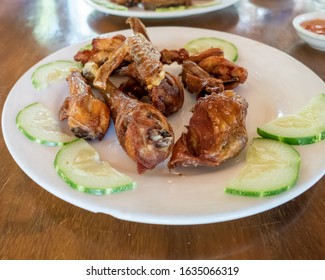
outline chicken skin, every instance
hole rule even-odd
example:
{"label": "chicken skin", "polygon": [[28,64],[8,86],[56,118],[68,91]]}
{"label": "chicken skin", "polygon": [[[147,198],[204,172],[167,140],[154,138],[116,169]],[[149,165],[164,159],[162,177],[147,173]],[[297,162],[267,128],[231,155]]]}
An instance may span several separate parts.
{"label": "chicken skin", "polygon": [[70,90],[70,96],[66,98],[60,109],[60,120],[68,119],[68,124],[72,132],[78,137],[88,140],[92,140],[96,138],[100,140],[103,138],[109,126],[110,118],[110,112],[107,104],[93,95],[91,88],[86,82],[79,71],[72,71],[67,78]]}
{"label": "chicken skin", "polygon": [[245,120],[247,112],[248,104],[244,99],[231,90],[227,90],[222,93],[214,93],[201,98],[197,101],[193,110],[193,114],[187,127],[187,132],[184,132],[174,145],[172,155],[167,167],[171,169],[176,167],[195,166],[201,165],[204,166],[217,166],[229,159],[235,157],[243,150],[247,143],[248,138],[245,124]]}
{"label": "chicken skin", "polygon": [[109,105],[114,123],[116,134],[121,146],[127,154],[137,165],[138,174],[142,174],[148,170],[155,168],[157,165],[169,157],[174,143],[174,134],[172,128],[163,114],[157,109],[151,105],[140,101],[125,94],[114,86],[109,80],[105,89],[102,93],[106,101]]}
{"label": "chicken skin", "polygon": [[247,80],[248,74],[246,69],[226,59],[222,50],[218,48],[211,48],[188,57],[182,64],[182,81],[185,87],[192,93],[196,94],[198,99],[199,98],[213,92],[221,93],[225,90],[231,90],[235,88],[240,84],[242,84]]}
{"label": "chicken skin", "polygon": [[198,99],[206,95],[206,94],[210,94],[214,92],[219,93],[224,91],[223,80],[212,77],[210,74],[198,66],[195,62],[189,60],[183,62],[182,67],[182,81],[184,85],[190,93],[195,93]]}
{"label": "chicken skin", "polygon": [[120,85],[120,89],[124,92],[138,99],[151,104],[166,116],[173,115],[171,114],[175,113],[180,110],[183,105],[184,101],[184,89],[182,83],[177,76],[173,75],[168,72],[165,73],[165,78],[161,81],[159,85],[153,87],[149,90],[146,86],[141,83],[141,80],[137,79],[137,75],[132,70],[132,64],[127,67],[123,68],[121,72],[122,75],[130,76],[131,78],[125,82]]}
{"label": "chicken skin", "polygon": [[133,71],[137,73],[137,77],[145,84],[148,89],[150,89],[154,86],[158,86],[165,77],[165,72],[163,68],[163,65],[160,60],[161,55],[158,49],[141,33],[136,33],[131,36],[127,37],[120,47],[110,55],[109,59],[103,64],[99,68],[93,83],[96,88],[103,90],[105,90],[106,84],[107,81],[113,72],[121,66],[126,57],[130,57],[132,65]]}

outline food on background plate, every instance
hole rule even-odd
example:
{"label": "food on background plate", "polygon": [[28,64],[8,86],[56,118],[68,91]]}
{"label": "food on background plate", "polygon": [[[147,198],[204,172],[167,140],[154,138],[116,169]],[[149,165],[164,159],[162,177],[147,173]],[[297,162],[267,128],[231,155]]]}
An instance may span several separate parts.
{"label": "food on background plate", "polygon": [[111,0],[111,2],[128,7],[132,7],[137,5],[141,3],[146,10],[154,10],[160,8],[164,8],[182,6],[188,6],[192,5],[192,0]]}
{"label": "food on background plate", "polygon": [[154,10],[160,8],[164,8],[181,6],[185,6],[187,7],[192,5],[192,0],[142,0],[141,2],[146,10]]}
{"label": "food on background plate", "polygon": [[63,104],[60,109],[60,120],[68,119],[68,125],[73,133],[78,137],[88,140],[92,140],[98,138],[100,141],[105,135],[110,123],[110,112],[106,103],[94,96],[91,88],[86,82],[79,71],[73,71],[68,75],[67,79],[70,91],[70,95],[65,99]]}
{"label": "food on background plate", "polygon": [[274,139],[293,145],[302,145],[315,143],[325,139],[325,94],[319,94],[312,99],[299,111],[295,114],[288,114],[263,124],[257,128],[257,133],[262,137]]}
{"label": "food on background plate", "polygon": [[259,138],[255,138],[249,146],[247,150],[245,166],[240,171],[237,177],[231,180],[226,186],[225,190],[227,193],[246,196],[269,196],[279,194],[293,187],[297,180],[299,172],[300,162],[300,155],[293,147],[285,143],[280,142],[276,140]]}
{"label": "food on background plate", "polygon": [[112,3],[117,3],[115,4],[122,5],[127,7],[131,7],[136,5],[142,1],[140,0],[111,0]]}
{"label": "food on background plate", "polygon": [[51,112],[43,104],[36,102],[27,106],[20,111],[17,115],[16,120],[16,124],[19,130],[29,139],[38,143],[43,144],[49,146],[62,146],[78,138],[64,133],[63,132],[59,125],[59,121],[55,119]]}
{"label": "food on background plate", "polygon": [[[129,8],[125,5],[121,5],[117,3],[120,2],[126,2],[126,0],[116,0],[115,2],[112,0],[90,0],[94,3],[104,7],[105,8],[110,9],[123,11],[127,11],[128,9]],[[132,2],[132,0],[131,0],[128,2]]]}
{"label": "food on background plate", "polygon": [[157,109],[151,105],[140,101],[125,94],[108,81],[106,88],[102,93],[110,108],[117,138],[120,144],[127,154],[137,165],[138,174],[143,174],[146,170],[155,168],[160,163],[167,159],[170,155],[174,142],[174,133],[172,128],[163,114]]}
{"label": "food on background plate", "polygon": [[133,189],[137,184],[128,176],[119,172],[113,168],[111,166],[108,162],[100,160],[100,156],[94,148],[83,139],[78,139],[64,146],[57,154],[54,163],[55,168],[60,177],[71,187],[80,191],[92,194],[99,195],[115,193]]}
{"label": "food on background plate", "polygon": [[225,91],[219,94],[215,93],[200,98],[196,103],[193,110],[193,114],[187,127],[187,132],[183,133],[174,146],[172,154],[168,166],[171,169],[183,166],[217,166],[229,159],[235,157],[245,148],[248,138],[245,124],[248,105],[245,99],[241,97],[232,91]]}

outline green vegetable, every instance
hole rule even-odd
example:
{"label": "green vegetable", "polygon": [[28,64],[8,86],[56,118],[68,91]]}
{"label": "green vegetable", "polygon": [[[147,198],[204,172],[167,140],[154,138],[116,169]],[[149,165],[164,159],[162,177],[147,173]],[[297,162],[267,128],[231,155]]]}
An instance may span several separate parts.
{"label": "green vegetable", "polygon": [[194,4],[190,6],[186,6],[182,5],[169,7],[156,8],[155,11],[156,12],[169,12],[178,11],[196,8],[203,8],[212,6],[220,4],[222,2],[219,0],[213,0],[211,1],[205,1],[201,3]]}
{"label": "green vegetable", "polygon": [[92,43],[90,43],[80,48],[79,51],[90,50],[92,50],[93,46],[92,47]]}
{"label": "green vegetable", "polygon": [[120,10],[127,10],[129,9],[125,6],[113,3],[106,0],[92,0],[92,2],[93,2],[104,7],[109,9]]}
{"label": "green vegetable", "polygon": [[82,70],[83,66],[81,63],[73,61],[67,60],[58,60],[40,66],[36,68],[32,75],[32,84],[37,90],[41,90],[47,87],[51,83],[63,80],[67,77],[71,70],[76,69],[80,71]]}
{"label": "green vegetable", "polygon": [[296,114],[289,114],[266,123],[257,128],[257,133],[262,137],[274,139],[294,145],[300,145],[311,144],[325,139],[325,94],[320,94],[315,97]]}
{"label": "green vegetable", "polygon": [[184,47],[189,53],[191,55],[201,52],[210,48],[218,48],[222,49],[224,53],[224,57],[229,60],[234,62],[237,60],[238,56],[238,51],[236,46],[232,43],[226,40],[214,37],[203,37],[192,40],[187,43],[186,43]]}
{"label": "green vegetable", "polygon": [[101,161],[97,151],[83,139],[78,139],[64,146],[58,153],[55,159],[54,165],[59,175],[69,186],[80,191],[97,195],[101,195],[125,191],[132,189],[136,186],[135,182],[129,177],[112,168],[109,163],[105,161]]}
{"label": "green vegetable", "polygon": [[57,120],[55,120],[50,111],[41,104],[37,102],[27,106],[18,113],[16,119],[16,124],[18,128],[26,137],[35,142],[49,146],[61,146],[76,139],[76,137],[68,135],[62,132]]}
{"label": "green vegetable", "polygon": [[192,5],[191,8],[201,8],[208,7],[220,4],[223,1],[219,0],[213,0],[211,1],[205,1],[205,3],[200,3]]}
{"label": "green vegetable", "polygon": [[259,138],[255,138],[248,148],[246,156],[246,161],[245,165],[237,177],[230,181],[226,186],[225,190],[227,193],[246,196],[269,196],[279,194],[293,187],[298,177],[300,162],[300,155],[293,147],[285,143],[275,140]]}

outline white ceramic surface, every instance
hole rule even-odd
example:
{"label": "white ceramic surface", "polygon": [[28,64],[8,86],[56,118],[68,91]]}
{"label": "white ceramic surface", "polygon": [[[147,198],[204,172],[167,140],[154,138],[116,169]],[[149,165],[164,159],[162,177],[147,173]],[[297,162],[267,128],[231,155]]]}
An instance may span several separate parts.
{"label": "white ceramic surface", "polygon": [[324,19],[325,21],[325,12],[312,12],[310,13],[303,14],[296,16],[293,20],[293,25],[296,30],[299,37],[303,40],[309,45],[314,48],[323,51],[325,51],[325,35],[317,34],[313,32],[307,30],[301,26],[301,23],[305,21],[316,19]]}
{"label": "white ceramic surface", "polygon": [[[225,183],[238,174],[244,164],[245,150],[236,158],[216,168],[195,167],[180,169],[181,175],[170,174],[164,162],[155,169],[140,176],[136,172],[136,166],[125,154],[116,140],[113,124],[101,142],[91,142],[103,159],[109,161],[112,166],[134,178],[139,186],[134,190],[118,194],[105,196],[95,196],[79,192],[66,185],[56,173],[52,163],[59,148],[45,146],[32,142],[22,135],[15,125],[15,119],[19,110],[32,102],[40,101],[57,116],[60,105],[68,94],[68,86],[65,81],[52,85],[45,90],[37,92],[31,84],[31,75],[36,66],[59,59],[72,59],[74,54],[82,47],[88,44],[90,40],[63,49],[45,58],[30,69],[18,80],[7,97],[3,110],[2,119],[3,136],[10,153],[24,172],[39,185],[54,195],[70,203],[93,212],[102,212],[121,219],[146,223],[165,224],[200,224],[231,220],[262,212],[282,204],[294,198],[307,190],[325,174],[325,141],[310,145],[296,147],[302,158],[301,169],[297,183],[292,189],[280,195],[266,198],[253,198],[230,195],[224,192]],[[152,42],[160,48],[178,49],[187,42],[200,36],[215,36],[232,42],[238,47],[239,57],[236,63],[247,68],[249,73],[248,81],[235,90],[249,102],[247,121],[247,129],[250,142],[256,135],[257,126],[284,114],[294,112],[303,106],[314,96],[320,93],[325,93],[325,83],[307,67],[286,54],[259,42],[231,34],[203,29],[176,27],[156,27],[147,29]],[[186,92],[185,104],[182,110],[169,118],[177,137],[181,134],[191,115],[190,110],[196,99]],[[172,65],[170,70],[176,73],[180,71],[180,66]],[[118,33],[131,34],[130,30],[107,34],[110,36]],[[63,130],[68,131],[66,123],[61,122]]]}
{"label": "white ceramic surface", "polygon": [[322,11],[325,12],[325,0],[312,0],[312,2],[316,10]]}
{"label": "white ceramic surface", "polygon": [[[183,17],[188,16],[201,14],[223,9],[232,5],[240,0],[215,0],[216,4],[198,8],[191,8],[183,10],[177,10],[177,9],[170,11],[163,12],[147,11],[142,8],[138,7],[132,7],[125,10],[120,10],[108,8],[104,5],[99,2],[95,0],[83,0],[97,10],[109,14],[119,16],[127,17],[150,18],[154,19],[173,18]],[[195,4],[201,4],[200,1],[194,1],[192,2]]]}

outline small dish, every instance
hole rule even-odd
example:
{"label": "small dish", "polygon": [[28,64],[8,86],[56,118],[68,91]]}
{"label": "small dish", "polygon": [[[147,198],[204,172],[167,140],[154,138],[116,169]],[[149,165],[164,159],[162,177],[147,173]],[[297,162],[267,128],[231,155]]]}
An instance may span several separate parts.
{"label": "small dish", "polygon": [[308,30],[301,26],[302,23],[307,21],[314,20],[318,19],[325,20],[325,12],[310,12],[312,13],[307,13],[296,16],[293,20],[292,23],[297,32],[297,33],[301,39],[302,39],[309,45],[313,48],[323,51],[325,51],[325,34],[318,34],[314,32]]}

